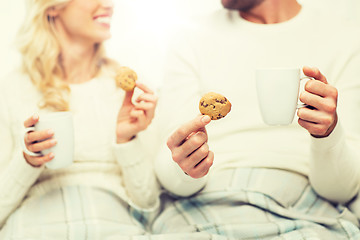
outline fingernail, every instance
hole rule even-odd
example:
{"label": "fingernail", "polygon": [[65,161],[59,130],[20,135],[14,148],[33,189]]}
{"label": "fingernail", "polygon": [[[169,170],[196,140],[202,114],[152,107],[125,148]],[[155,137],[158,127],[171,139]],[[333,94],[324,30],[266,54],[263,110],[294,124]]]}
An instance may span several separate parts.
{"label": "fingernail", "polygon": [[54,131],[51,129],[50,129],[46,132],[50,135],[54,134]]}
{"label": "fingernail", "polygon": [[56,138],[55,140],[54,138],[52,141],[51,139],[51,144],[55,145],[57,142]]}
{"label": "fingernail", "polygon": [[211,119],[208,115],[204,115],[201,120],[203,123],[208,123],[212,120]]}
{"label": "fingernail", "polygon": [[36,114],[33,114],[32,118],[34,119],[32,120],[37,120],[39,118],[38,114],[34,113]]}
{"label": "fingernail", "polygon": [[54,153],[51,152],[49,155],[49,158],[52,159],[54,158]]}

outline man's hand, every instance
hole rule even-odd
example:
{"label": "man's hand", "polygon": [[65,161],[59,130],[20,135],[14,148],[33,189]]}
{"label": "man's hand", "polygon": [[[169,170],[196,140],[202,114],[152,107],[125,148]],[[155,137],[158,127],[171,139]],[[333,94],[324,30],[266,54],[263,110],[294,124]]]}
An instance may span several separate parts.
{"label": "man's hand", "polygon": [[305,85],[305,90],[300,96],[300,101],[312,107],[311,108],[305,107],[298,110],[297,114],[299,118],[298,122],[303,128],[307,129],[310,134],[315,137],[320,138],[329,136],[335,127],[337,123],[337,104],[338,92],[336,88],[328,84],[326,77],[316,68],[304,67],[303,71],[306,76],[312,77],[316,80],[309,80]]}
{"label": "man's hand", "polygon": [[207,133],[205,127],[211,120],[209,116],[205,115],[201,115],[190,121],[179,128],[170,136],[167,142],[167,147],[171,150],[173,159],[180,167],[185,173],[194,178],[200,178],[206,175],[213,163],[214,158],[214,154],[209,149],[207,142],[208,138]]}

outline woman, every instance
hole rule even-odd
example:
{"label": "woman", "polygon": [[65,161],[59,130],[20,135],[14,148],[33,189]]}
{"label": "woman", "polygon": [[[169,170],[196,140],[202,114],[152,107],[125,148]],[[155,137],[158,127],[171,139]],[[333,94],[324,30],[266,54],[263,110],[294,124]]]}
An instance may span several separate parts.
{"label": "woman", "polygon": [[[157,99],[152,90],[143,84],[137,83],[140,94],[132,101],[134,91],[126,92],[116,87],[115,75],[119,65],[105,56],[102,43],[110,37],[110,22],[114,7],[112,0],[29,0],[26,19],[19,33],[20,51],[23,57],[22,70],[7,77],[2,83],[0,97],[0,239],[32,238],[37,239],[86,239],[90,236],[95,239],[113,236],[145,234],[147,220],[142,214],[155,212],[158,207],[158,189],[150,161],[146,160],[149,156],[142,147],[140,132],[147,128],[154,116]],[[36,131],[23,134],[23,127],[34,126],[45,112],[71,111],[73,116],[75,141],[74,163],[66,168],[54,170],[45,167],[45,163],[52,161],[54,154],[34,156],[22,152],[20,138],[25,144],[28,151],[37,152],[53,147],[56,143],[56,134],[52,130]]]}

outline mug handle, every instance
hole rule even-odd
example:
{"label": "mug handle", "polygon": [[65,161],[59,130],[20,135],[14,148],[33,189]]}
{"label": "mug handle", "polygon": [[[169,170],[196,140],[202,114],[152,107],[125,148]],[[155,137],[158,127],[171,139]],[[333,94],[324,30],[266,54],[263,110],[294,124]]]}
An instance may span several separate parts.
{"label": "mug handle", "polygon": [[40,153],[35,153],[27,149],[26,145],[25,144],[25,139],[24,141],[25,134],[29,133],[27,132],[35,131],[35,127],[27,127],[29,128],[25,128],[24,134],[21,136],[23,136],[20,142],[21,142],[21,145],[22,149],[24,152],[25,153],[30,156],[37,157],[42,156],[42,154]]}
{"label": "mug handle", "polygon": [[[299,103],[301,104],[297,104],[297,109],[305,107],[311,107],[311,106],[304,103]],[[305,80],[316,80],[312,77],[304,76],[306,77],[302,77],[300,80],[300,81]]]}

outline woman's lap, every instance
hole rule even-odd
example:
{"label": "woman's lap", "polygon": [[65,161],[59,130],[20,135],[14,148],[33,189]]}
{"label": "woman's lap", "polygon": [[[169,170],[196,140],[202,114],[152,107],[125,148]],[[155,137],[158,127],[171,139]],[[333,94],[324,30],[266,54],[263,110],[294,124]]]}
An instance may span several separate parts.
{"label": "woman's lap", "polygon": [[[107,236],[118,235],[141,235],[145,233],[145,229],[137,219],[129,214],[129,206],[119,198],[109,192],[97,188],[74,186],[54,190],[42,196],[25,200],[21,207],[12,214],[3,228],[0,233],[0,239],[73,239],[77,240],[86,239],[106,239]],[[138,217],[142,213],[137,213]]]}

